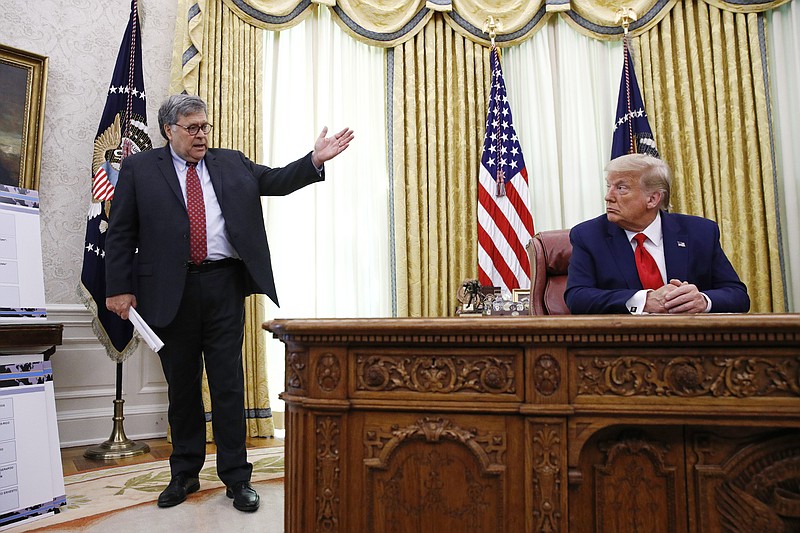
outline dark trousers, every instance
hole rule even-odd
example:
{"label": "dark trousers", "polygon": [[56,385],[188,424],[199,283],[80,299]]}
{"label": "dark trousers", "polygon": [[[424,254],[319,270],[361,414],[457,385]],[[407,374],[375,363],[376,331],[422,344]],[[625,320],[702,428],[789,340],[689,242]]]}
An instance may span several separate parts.
{"label": "dark trousers", "polygon": [[250,480],[252,465],[247,461],[242,348],[244,325],[244,274],[242,265],[232,264],[223,268],[188,274],[181,304],[174,320],[167,327],[155,329],[165,344],[159,353],[168,388],[169,405],[168,418],[171,430],[173,449],[170,459],[171,474],[185,473],[190,476],[197,476],[205,461],[206,425],[202,395],[202,371],[205,364],[212,405],[212,427],[217,450],[217,471],[220,479],[229,486],[237,482]]}

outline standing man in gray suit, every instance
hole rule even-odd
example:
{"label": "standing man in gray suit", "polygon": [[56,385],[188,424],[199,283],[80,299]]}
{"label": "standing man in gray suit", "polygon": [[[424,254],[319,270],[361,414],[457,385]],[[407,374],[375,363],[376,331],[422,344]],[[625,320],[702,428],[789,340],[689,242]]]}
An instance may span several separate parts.
{"label": "standing man in gray suit", "polygon": [[171,482],[158,498],[159,507],[170,507],[182,503],[188,495],[200,489],[198,476],[205,459],[205,418],[201,392],[202,370],[206,368],[212,403],[212,426],[217,449],[217,471],[236,510],[255,511],[259,506],[259,496],[250,484],[252,465],[247,461],[242,351],[245,296],[262,292],[278,304],[261,206],[261,196],[283,196],[324,178],[324,164],[347,148],[355,135],[349,127],[329,137],[325,127],[308,155],[282,168],[271,168],[251,162],[240,151],[208,148],[207,104],[195,95],[172,95],[162,104],[158,115],[160,132],[168,141],[167,146],[129,156],[123,161],[112,205],[106,245],[107,308],[125,320],[134,306],[165,343],[159,354],[168,387],[169,411],[173,448],[170,458]]}

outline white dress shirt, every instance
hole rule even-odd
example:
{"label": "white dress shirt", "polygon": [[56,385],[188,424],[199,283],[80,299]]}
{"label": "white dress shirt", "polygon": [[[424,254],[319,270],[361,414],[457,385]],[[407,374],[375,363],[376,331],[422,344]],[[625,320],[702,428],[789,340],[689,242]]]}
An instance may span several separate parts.
{"label": "white dress shirt", "polygon": [[[654,221],[641,232],[637,232],[624,230],[634,252],[638,245],[634,239],[638,233],[642,233],[647,237],[644,242],[644,247],[648,251],[655,261],[661,275],[662,281],[665,285],[669,280],[667,278],[660,211],[659,210]],[[652,289],[643,289],[636,292],[626,303],[626,307],[631,314],[643,314],[647,296],[647,293]],[[704,312],[709,312],[711,308],[711,301],[709,297],[701,292],[706,301],[707,305]]]}
{"label": "white dress shirt", "polygon": [[[207,169],[203,159],[197,163],[196,169],[202,188],[206,217],[207,251],[206,259],[214,261],[230,257],[239,258],[228,236],[223,216]],[[170,146],[174,166],[185,202],[187,201],[186,184],[187,162],[178,156]]]}

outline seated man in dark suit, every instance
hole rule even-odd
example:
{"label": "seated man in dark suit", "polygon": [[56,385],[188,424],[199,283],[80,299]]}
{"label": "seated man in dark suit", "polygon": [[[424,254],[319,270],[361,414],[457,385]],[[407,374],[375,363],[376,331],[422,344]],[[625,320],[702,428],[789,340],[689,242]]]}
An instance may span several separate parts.
{"label": "seated man in dark suit", "polygon": [[662,160],[645,154],[631,154],[614,159],[606,167],[607,175],[606,214],[577,225],[569,232],[573,248],[569,266],[565,300],[572,314],[628,313],[663,313],[748,312],[750,305],[747,291],[721,247],[719,227],[715,222],[700,217],[669,213],[671,170]]}

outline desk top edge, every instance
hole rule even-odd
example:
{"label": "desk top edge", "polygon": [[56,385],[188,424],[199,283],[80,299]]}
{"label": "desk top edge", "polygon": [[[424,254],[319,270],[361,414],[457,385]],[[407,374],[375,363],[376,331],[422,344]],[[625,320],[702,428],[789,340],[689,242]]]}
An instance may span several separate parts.
{"label": "desk top edge", "polygon": [[460,335],[500,335],[504,334],[523,335],[582,334],[618,335],[674,334],[689,335],[696,332],[707,332],[739,334],[781,333],[800,334],[800,314],[709,314],[705,315],[670,316],[633,316],[627,315],[488,317],[396,318],[331,318],[309,319],[276,319],[264,323],[263,328],[273,333],[277,337],[300,335]]}

